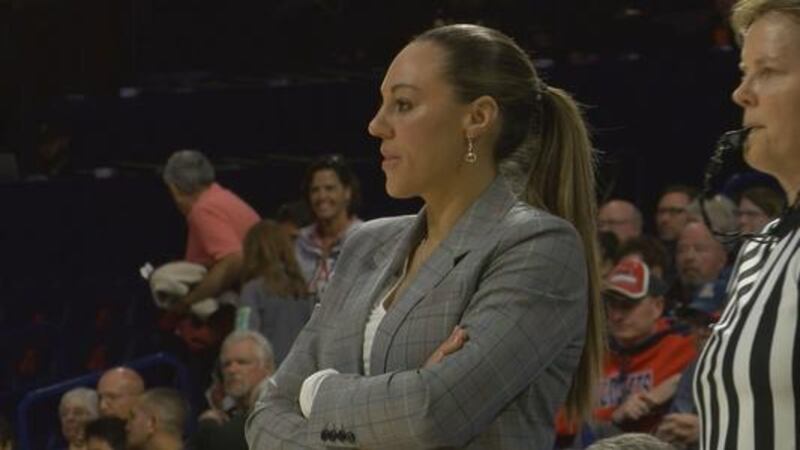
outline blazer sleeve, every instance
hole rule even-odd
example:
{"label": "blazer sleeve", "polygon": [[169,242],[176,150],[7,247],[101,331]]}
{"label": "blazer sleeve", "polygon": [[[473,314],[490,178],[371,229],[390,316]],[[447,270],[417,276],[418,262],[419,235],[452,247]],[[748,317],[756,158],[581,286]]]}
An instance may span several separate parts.
{"label": "blazer sleeve", "polygon": [[[298,401],[300,389],[304,380],[310,375],[320,369],[318,361],[320,334],[327,328],[334,326],[331,321],[326,319],[330,311],[336,308],[330,301],[332,293],[348,287],[341,284],[337,277],[333,277],[321,300],[314,308],[310,318],[298,335],[288,354],[261,394],[246,422],[245,433],[250,449],[257,450],[320,448],[325,447],[320,438],[320,429],[314,433],[308,426],[308,421],[301,413]],[[358,250],[364,245],[364,239],[359,237],[365,233],[357,232],[346,240],[338,265],[346,267],[351,264],[356,264],[359,258]]]}
{"label": "blazer sleeve", "polygon": [[[587,268],[582,247],[575,231],[564,222],[553,218],[531,227],[530,223],[516,229],[500,244],[483,267],[476,290],[461,321],[468,331],[470,338],[463,348],[430,368],[401,371],[371,377],[349,374],[332,374],[323,381],[315,399],[307,425],[309,438],[318,439],[321,431],[328,429],[348,430],[354,434],[354,442],[335,442],[339,446],[381,448],[382,443],[411,448],[460,447],[486,429],[506,406],[541,377],[545,371],[552,372],[554,362],[569,345],[583,346],[587,313]],[[561,370],[562,386],[569,386],[580,352],[576,352],[568,370]],[[552,410],[564,399],[565,389],[561,394],[553,392]]]}
{"label": "blazer sleeve", "polygon": [[316,352],[318,347],[318,325],[322,306],[318,303],[309,321],[298,336],[292,349],[274,376],[270,379],[255,405],[246,422],[245,432],[249,449],[259,450],[315,448],[323,448],[319,439],[312,439],[308,434],[307,420],[303,417],[297,400],[303,379],[317,370]]}

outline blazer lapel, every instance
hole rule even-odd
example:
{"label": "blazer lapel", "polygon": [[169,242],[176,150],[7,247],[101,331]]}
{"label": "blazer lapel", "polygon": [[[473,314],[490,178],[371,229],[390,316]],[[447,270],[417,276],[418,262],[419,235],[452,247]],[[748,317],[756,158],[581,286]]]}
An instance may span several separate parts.
{"label": "blazer lapel", "polygon": [[[390,344],[397,331],[417,304],[440,283],[462,258],[473,248],[483,243],[491,235],[491,231],[515,203],[516,199],[503,178],[498,176],[465,213],[460,218],[451,232],[418,271],[414,278],[400,297],[396,298],[377,330],[371,352],[371,370],[373,374],[385,372]],[[408,241],[402,255],[403,260],[408,255],[411,243],[417,241]],[[424,209],[417,218],[417,227],[424,223]]]}
{"label": "blazer lapel", "polygon": [[412,227],[395,234],[383,237],[385,240],[377,245],[370,253],[364,255],[364,264],[353,278],[353,286],[343,303],[344,307],[340,317],[347,322],[339,325],[335,340],[342,343],[340,347],[345,354],[338,358],[341,365],[338,370],[348,373],[363,373],[363,345],[364,331],[366,323],[375,303],[394,279],[402,270],[410,243],[415,241],[420,233],[417,219]]}

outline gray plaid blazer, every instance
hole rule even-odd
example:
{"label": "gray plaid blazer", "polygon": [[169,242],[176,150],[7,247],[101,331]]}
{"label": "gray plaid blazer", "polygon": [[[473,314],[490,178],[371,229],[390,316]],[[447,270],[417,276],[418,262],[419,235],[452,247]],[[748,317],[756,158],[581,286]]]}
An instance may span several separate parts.
{"label": "gray plaid blazer", "polygon": [[[587,268],[581,242],[574,228],[565,221],[517,201],[502,177],[498,177],[468,210],[388,310],[375,335],[370,356],[372,375],[364,375],[362,355],[364,328],[371,308],[398,276],[412,247],[425,231],[425,214],[370,221],[348,239],[333,277],[315,311],[249,417],[246,432],[250,448],[258,450],[338,447],[385,449],[446,448],[493,449],[549,449],[553,448],[555,412],[564,401],[583,347],[587,316]],[[303,380],[311,374],[327,367],[341,372],[323,380],[308,419],[302,416],[297,399]],[[467,328],[470,340],[460,349],[429,369],[420,368],[458,323]]]}

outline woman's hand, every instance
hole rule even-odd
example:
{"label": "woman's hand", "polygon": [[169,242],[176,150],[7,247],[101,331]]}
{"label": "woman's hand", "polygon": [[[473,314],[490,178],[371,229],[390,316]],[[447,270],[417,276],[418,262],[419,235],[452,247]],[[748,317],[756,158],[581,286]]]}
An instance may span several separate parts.
{"label": "woman's hand", "polygon": [[469,338],[465,329],[459,326],[456,326],[451,334],[430,356],[424,364],[423,368],[428,368],[442,361],[444,357],[461,349],[463,345]]}

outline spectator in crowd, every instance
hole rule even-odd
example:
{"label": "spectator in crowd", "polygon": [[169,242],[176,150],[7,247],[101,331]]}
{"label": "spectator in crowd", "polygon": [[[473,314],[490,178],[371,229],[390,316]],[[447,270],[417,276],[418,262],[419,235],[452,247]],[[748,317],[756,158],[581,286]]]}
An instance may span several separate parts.
{"label": "spectator in crowd", "polygon": [[186,402],[177,390],[160,387],[147,390],[140,396],[132,409],[130,418],[126,425],[128,449],[137,450],[183,450],[183,432],[186,422],[189,409]]}
{"label": "spectator in crowd", "polygon": [[683,185],[671,185],[664,190],[659,198],[656,211],[656,226],[658,237],[667,245],[670,250],[674,249],[675,244],[683,227],[688,223],[689,217],[687,206],[698,196],[698,190],[694,187]]}
{"label": "spectator in crowd", "polygon": [[743,233],[758,233],[763,229],[765,225],[779,216],[785,205],[785,197],[782,192],[778,192],[768,187],[753,187],[742,192],[740,195],[737,213],[739,229]]}
{"label": "spectator in crowd", "polygon": [[693,221],[686,225],[680,235],[676,251],[676,264],[678,279],[670,291],[670,299],[676,301],[679,306],[688,304],[695,292],[703,285],[717,281],[720,277],[725,275],[728,256],[723,245],[715,238],[705,224],[701,222]]}
{"label": "spectator in crowd", "polygon": [[[675,396],[666,415],[659,426],[656,433],[661,439],[683,448],[690,449],[696,449],[698,445],[699,433],[699,418],[693,396],[692,386],[697,360],[696,358],[682,373]],[[719,319],[720,313],[724,305],[725,293],[725,283],[708,283],[698,290],[688,305],[676,311],[676,316],[690,327],[691,332],[695,339],[696,348],[699,354],[711,333],[711,326]]]}
{"label": "spectator in crowd", "polygon": [[306,284],[296,259],[293,246],[279,224],[271,220],[263,220],[251,228],[244,240],[244,257],[243,278],[245,282],[241,291],[237,316],[237,329],[249,329],[258,331],[271,342],[275,353],[275,362],[278,366],[290,349],[297,335],[309,318],[313,307],[313,299],[308,294]]}
{"label": "spectator in crowd", "polygon": [[244,450],[248,449],[244,434],[246,417],[249,412],[263,382],[273,373],[275,365],[270,343],[259,333],[252,331],[235,331],[227,337],[223,344],[220,359],[222,370],[225,393],[234,399],[236,404],[232,411],[210,410],[201,415],[198,431],[194,438],[196,450]]}
{"label": "spectator in crowd", "polygon": [[596,442],[588,447],[587,450],[678,450],[668,443],[663,441],[652,435],[644,433],[626,433],[617,436],[606,438]]}
{"label": "spectator in crowd", "polygon": [[[709,199],[705,199],[702,203],[702,207],[712,227],[713,234],[722,233],[736,233],[739,229],[736,213],[736,204],[726,196],[719,194]],[[689,213],[690,221],[706,223],[702,212],[700,199],[698,196],[687,208]],[[734,255],[736,250],[735,248],[728,248],[730,254]]]}
{"label": "spectator in crowd", "polygon": [[125,430],[126,422],[120,418],[114,417],[102,417],[88,423],[85,428],[85,434],[87,445],[87,450],[126,450],[126,432]]}
{"label": "spectator in crowd", "polygon": [[630,240],[621,246],[618,252],[618,261],[629,257],[636,257],[645,262],[648,266],[653,274],[666,282],[665,275],[670,269],[670,259],[666,249],[661,241],[646,235],[642,235],[638,237]]}
{"label": "spectator in crowd", "polygon": [[[172,311],[161,318],[160,329],[169,332],[165,345],[186,363],[197,389],[191,393],[193,402],[201,402],[202,394],[200,387],[209,384],[211,371],[218,355],[219,344],[233,327],[236,295],[241,279],[243,262],[242,243],[247,231],[260,220],[259,215],[245,202],[235,194],[215,182],[215,169],[207,157],[197,150],[180,150],[170,156],[164,168],[163,179],[169,190],[177,207],[185,216],[188,230],[184,261],[201,265],[209,269],[204,277],[183,297],[173,303]],[[216,299],[215,309],[202,320],[184,313],[195,305],[209,303],[208,299]],[[184,344],[176,343],[172,335],[177,335]]]}
{"label": "spectator in crowd", "polygon": [[98,381],[97,388],[100,415],[104,417],[116,417],[126,421],[129,417],[131,408],[138,396],[144,392],[145,386],[144,381],[140,375],[134,370],[126,367],[116,367],[105,372]]}
{"label": "spectator in crowd", "polygon": [[310,292],[318,295],[326,285],[334,269],[345,239],[357,229],[362,221],[355,215],[360,203],[360,185],[357,177],[341,155],[329,155],[314,161],[307,170],[303,184],[305,198],[312,212],[314,223],[301,229],[296,242],[296,256]]}
{"label": "spectator in crowd", "polygon": [[688,208],[689,204],[696,198],[699,193],[697,189],[691,186],[683,185],[671,185],[664,189],[660,197],[657,205],[655,221],[657,234],[666,251],[667,257],[667,263],[663,277],[668,284],[673,283],[676,277],[675,256],[677,241],[681,231],[690,219]]}
{"label": "spectator in crowd", "polygon": [[15,450],[15,438],[13,428],[8,420],[4,417],[0,416],[0,450]]}
{"label": "spectator in crowd", "polygon": [[33,181],[41,181],[66,176],[74,175],[74,156],[71,149],[72,137],[72,131],[66,124],[58,121],[48,121],[40,124],[35,146],[31,153],[23,156],[23,168],[26,173],[26,180]]}
{"label": "spectator in crowd", "polygon": [[59,406],[59,415],[62,434],[68,445],[68,450],[86,450],[86,445],[84,429],[86,424],[99,416],[98,407],[98,397],[96,392],[92,389],[81,387],[67,391],[61,398]]}
{"label": "spectator in crowd", "polygon": [[307,202],[302,200],[291,201],[280,205],[276,212],[276,221],[288,236],[293,244],[299,235],[302,228],[307,226],[311,221],[311,216]]}
{"label": "spectator in crowd", "polygon": [[610,231],[614,233],[622,244],[633,238],[639,237],[642,233],[642,217],[641,213],[635,205],[625,200],[617,199],[612,199],[603,204],[598,211],[598,227],[599,231]]}
{"label": "spectator in crowd", "polygon": [[647,432],[654,431],[674,394],[680,374],[696,355],[693,338],[682,331],[668,319],[663,317],[665,284],[651,272],[645,263],[635,258],[628,258],[621,261],[609,275],[604,293],[610,337],[610,344],[604,367],[604,377],[601,382],[599,407],[595,410],[595,417],[601,425],[613,425],[624,431],[634,431]]}
{"label": "spectator in crowd", "polygon": [[241,279],[242,256],[242,241],[249,228],[260,220],[259,215],[239,197],[215,182],[215,171],[210,161],[200,152],[193,150],[182,150],[174,153],[168,160],[163,172],[163,178],[178,208],[186,217],[188,229],[185,260],[206,266],[209,270],[205,278],[183,298],[180,304],[184,309],[197,302],[210,298],[216,298],[228,290],[235,289]]}

